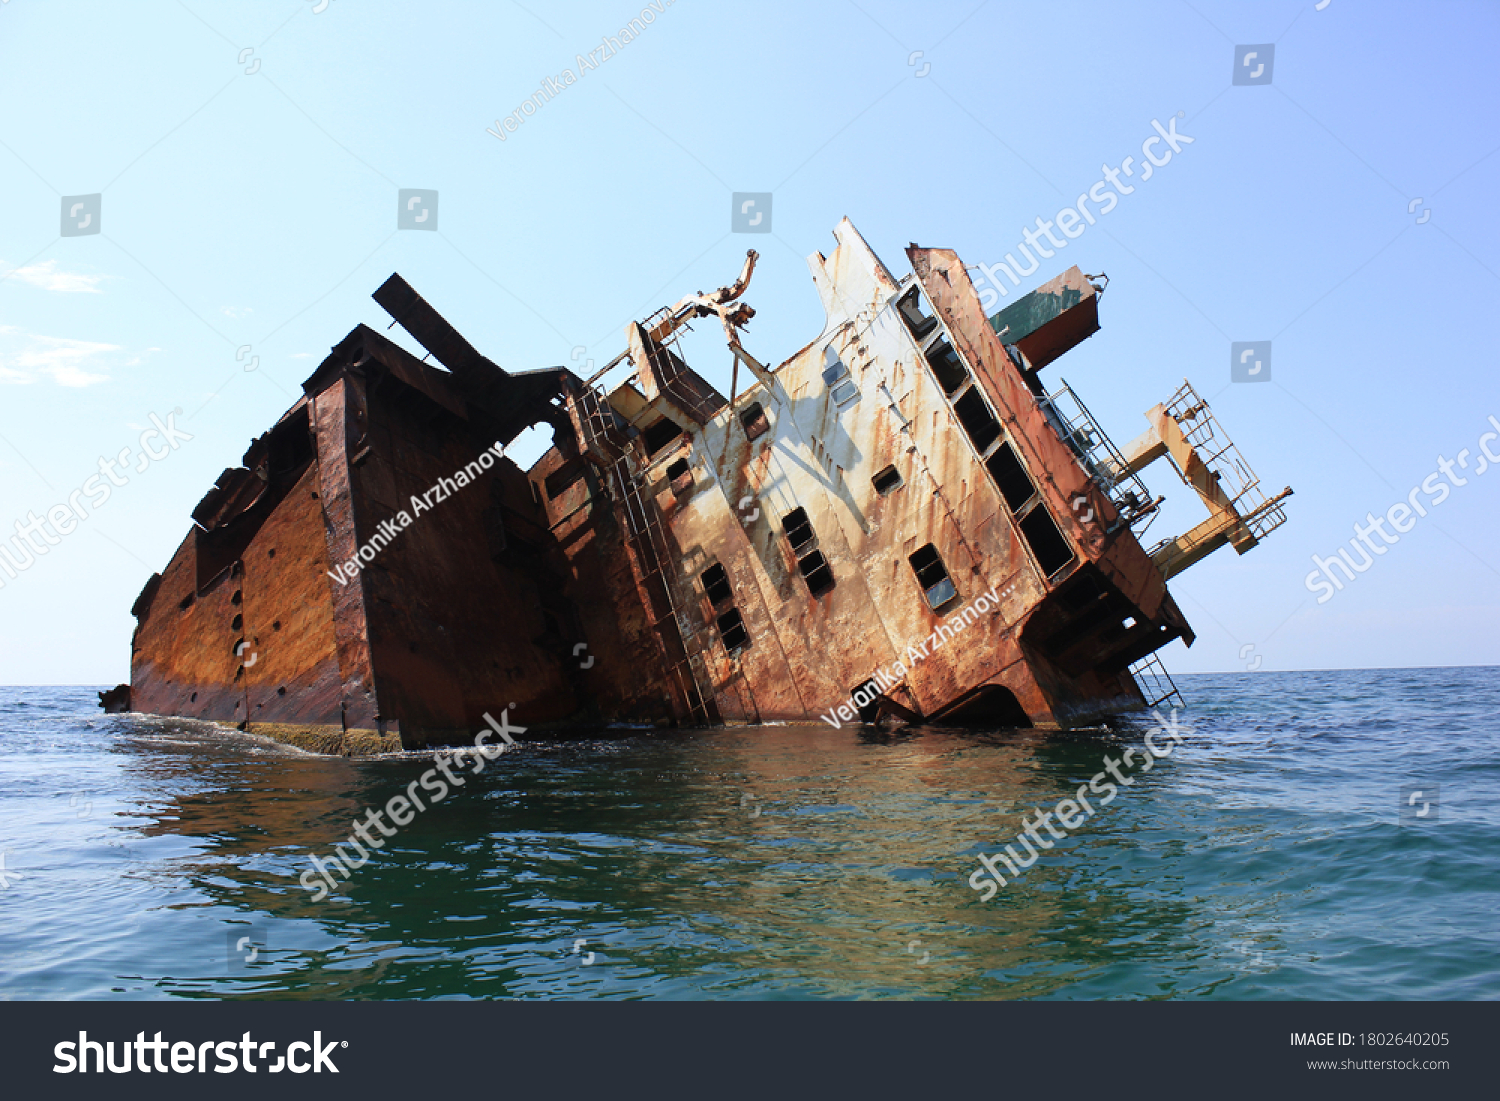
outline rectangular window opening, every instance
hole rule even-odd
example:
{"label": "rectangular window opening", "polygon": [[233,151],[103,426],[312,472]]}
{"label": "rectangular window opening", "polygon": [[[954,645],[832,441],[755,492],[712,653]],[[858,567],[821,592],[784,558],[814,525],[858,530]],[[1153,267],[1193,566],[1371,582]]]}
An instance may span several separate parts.
{"label": "rectangular window opening", "polygon": [[904,480],[901,474],[894,465],[890,465],[872,477],[872,484],[879,495],[886,496],[892,493],[904,484]]}
{"label": "rectangular window opening", "polygon": [[753,440],[766,433],[769,429],[769,423],[761,403],[753,403],[740,414],[740,419],[748,439]]}
{"label": "rectangular window opening", "polygon": [[928,335],[937,325],[937,319],[923,313],[920,294],[914,286],[908,293],[899,300],[898,307],[899,314],[914,338],[920,340]]}
{"label": "rectangular window opening", "polygon": [[981,456],[1001,434],[1000,426],[978,389],[972,388],[954,403],[955,414]]}
{"label": "rectangular window opening", "polygon": [[1044,574],[1050,577],[1073,560],[1073,551],[1044,506],[1033,509],[1026,517],[1019,521],[1019,527],[1031,548]]}
{"label": "rectangular window opening", "polygon": [[1006,442],[999,447],[986,463],[986,467],[1012,512],[1017,512],[1035,496],[1036,490],[1010,443]]}
{"label": "rectangular window opening", "polygon": [[547,476],[544,481],[545,491],[549,501],[557,498],[586,475],[582,459],[574,459]]}
{"label": "rectangular window opening", "polygon": [[820,551],[815,550],[798,560],[798,567],[812,595],[816,597],[834,588],[834,577],[826,560]]}
{"label": "rectangular window opening", "polygon": [[799,557],[815,545],[815,536],[804,508],[798,508],[785,515],[782,522],[783,530],[794,554]]}
{"label": "rectangular window opening", "polygon": [[653,456],[678,439],[683,433],[682,428],[670,419],[663,416],[642,432],[642,442],[648,456]]}
{"label": "rectangular window opening", "polygon": [[681,495],[690,491],[693,484],[693,480],[690,465],[686,459],[682,458],[675,461],[668,466],[665,472],[674,494]]}
{"label": "rectangular window opening", "polygon": [[822,372],[822,378],[825,384],[831,387],[849,376],[849,372],[834,346],[830,344],[824,349],[824,362],[825,366]]}
{"label": "rectangular window opening", "polygon": [[733,598],[732,589],[725,569],[722,564],[716,563],[700,574],[700,579],[706,594],[714,606],[731,602]]}
{"label": "rectangular window opening", "polygon": [[940,339],[925,353],[928,363],[945,394],[950,395],[956,392],[970,376],[954,347],[945,339]]}
{"label": "rectangular window opening", "polygon": [[716,621],[721,640],[727,652],[731,655],[747,647],[750,640],[740,612],[732,607]]}
{"label": "rectangular window opening", "polygon": [[859,391],[856,385],[851,381],[846,381],[834,387],[831,393],[832,398],[836,405],[843,406],[859,396]]}
{"label": "rectangular window opening", "polygon": [[927,544],[910,555],[909,561],[930,606],[934,611],[942,611],[951,606],[958,600],[958,593],[934,544]]}

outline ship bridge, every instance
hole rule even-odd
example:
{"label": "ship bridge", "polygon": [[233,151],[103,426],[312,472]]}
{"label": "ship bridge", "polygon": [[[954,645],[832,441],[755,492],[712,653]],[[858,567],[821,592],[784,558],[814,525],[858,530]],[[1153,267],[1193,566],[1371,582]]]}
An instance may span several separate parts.
{"label": "ship bridge", "polygon": [[1139,538],[1155,517],[1163,497],[1151,498],[1139,476],[1142,470],[1166,456],[1184,484],[1193,489],[1209,513],[1208,517],[1185,533],[1158,541],[1148,553],[1167,581],[1226,545],[1243,555],[1287,520],[1282,502],[1294,493],[1290,486],[1268,497],[1254,471],[1220,424],[1208,404],[1186,379],[1172,396],[1144,413],[1150,427],[1120,451],[1067,382],[1048,394],[1037,375],[1040,370],[1099,329],[1097,300],[1107,285],[1107,277],[1085,275],[1076,266],[988,319],[1020,368],[1049,422],[1102,492],[1107,495],[1120,513],[1120,524],[1128,524]]}

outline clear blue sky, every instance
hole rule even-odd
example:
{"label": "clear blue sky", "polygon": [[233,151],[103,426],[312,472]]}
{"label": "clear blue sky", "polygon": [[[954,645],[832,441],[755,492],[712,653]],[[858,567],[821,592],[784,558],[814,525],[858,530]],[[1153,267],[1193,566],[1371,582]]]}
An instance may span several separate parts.
{"label": "clear blue sky", "polygon": [[[1146,428],[1142,413],[1190,377],[1271,489],[1294,485],[1289,524],[1244,558],[1225,550],[1172,583],[1200,641],[1162,653],[1173,671],[1309,668],[1500,663],[1500,471],[1469,480],[1324,606],[1303,585],[1311,554],[1332,555],[1369,512],[1383,513],[1500,418],[1494,300],[1500,288],[1495,60],[1500,5],[1289,1],[1177,3],[666,3],[641,35],[569,85],[562,74],[641,12],[634,0],[557,4],[279,0],[275,2],[12,0],[0,6],[0,342],[0,533],[60,502],[170,410],[195,438],[142,472],[0,593],[0,683],[111,683],[127,679],[133,597],[180,543],[201,494],[293,400],[302,379],[356,323],[389,323],[368,295],[398,270],[482,351],[510,369],[606,361],[622,348],[622,326],[689,292],[730,282],[750,246],[761,252],[747,346],[776,363],[817,334],[823,317],[804,262],[846,214],[898,274],[907,242],[955,248],[969,263],[1000,261],[1038,216],[1052,218],[1172,117],[1194,141],[1022,285],[1023,292],[1073,264],[1110,275],[1099,334],[1046,371],[1069,381],[1120,444]],[[1149,535],[1175,534],[1199,520],[1199,505],[1163,464],[1147,480],[1170,504]],[[1230,384],[1230,342],[1272,340],[1272,381]],[[731,194],[773,192],[772,234],[730,233]],[[438,190],[437,233],[395,228],[400,188]],[[1237,45],[1275,43],[1271,85],[1233,86]],[[97,234],[59,237],[63,196],[102,194]],[[552,75],[565,87],[501,141],[487,132]],[[705,331],[690,346],[697,369],[727,387],[728,356]]]}

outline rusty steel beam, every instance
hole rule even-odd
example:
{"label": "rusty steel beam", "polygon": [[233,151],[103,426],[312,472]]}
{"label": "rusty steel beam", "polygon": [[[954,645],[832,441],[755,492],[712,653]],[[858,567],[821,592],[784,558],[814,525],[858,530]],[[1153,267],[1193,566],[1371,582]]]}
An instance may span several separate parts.
{"label": "rusty steel beam", "polygon": [[[1035,371],[1098,329],[1098,288],[1075,267],[1006,311],[1012,329],[991,324],[956,252],[911,246],[912,275],[897,280],[846,218],[835,230],[837,248],[808,262],[826,316],[818,338],[771,367],[739,341],[754,310],[742,300],[757,261],[751,250],[737,280],[710,294],[693,294],[626,328],[626,350],[586,382],[560,367],[510,374],[480,353],[397,275],[374,296],[442,365],[423,363],[370,329],[358,325],[303,384],[303,397],[218,480],[194,511],[190,535],[137,599],[131,685],[105,695],[104,704],[230,722],[323,752],[361,753],[466,741],[486,711],[509,706],[530,729],[597,730],[602,723],[702,724],[817,720],[859,712],[860,721],[970,721],[1051,728],[1085,723],[1147,703],[1129,669],[1170,641],[1194,637],[1164,580],[1226,541],[1247,547],[1282,519],[1279,503],[1225,490],[1202,443],[1213,431],[1188,387],[1150,415],[1151,431],[1123,451],[1099,451],[1040,388]],[[1098,456],[1132,471],[1167,453],[1211,511],[1209,520],[1151,557],[1131,529],[1131,504],[1101,469]],[[693,317],[717,316],[735,367],[726,399],[676,351],[676,332]],[[524,472],[500,452],[524,427],[545,421],[556,427],[555,446]],[[454,471],[466,472],[436,504],[415,505]],[[624,363],[631,375],[606,391],[603,374]]]}
{"label": "rusty steel beam", "polygon": [[398,274],[393,274],[371,297],[445,367],[457,376],[476,371],[489,371],[504,377],[506,372],[480,353]]}

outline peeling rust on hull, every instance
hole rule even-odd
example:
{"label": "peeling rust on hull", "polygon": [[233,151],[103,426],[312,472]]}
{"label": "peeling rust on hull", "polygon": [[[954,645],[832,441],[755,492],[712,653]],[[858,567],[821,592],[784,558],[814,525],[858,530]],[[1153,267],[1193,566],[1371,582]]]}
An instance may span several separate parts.
{"label": "peeling rust on hull", "polygon": [[[303,397],[203,497],[187,539],[136,600],[131,683],[103,696],[102,706],[231,723],[320,752],[358,754],[469,741],[487,713],[507,708],[531,729],[599,729],[600,725],[918,721],[1063,727],[1152,704],[1131,669],[1191,629],[1166,588],[1168,578],[1223,544],[1243,553],[1283,520],[1279,501],[1221,477],[1204,434],[1206,404],[1177,396],[1149,411],[1147,434],[1119,452],[1068,388],[1048,395],[1039,371],[1098,329],[1100,287],[1075,268],[990,319],[953,251],[910,247],[912,274],[898,281],[845,219],[833,254],[808,259],[828,319],[821,336],[772,369],[739,343],[754,311],[743,302],[756,254],[731,286],[688,297],[625,330],[625,352],[591,380],[559,367],[512,374],[479,353],[397,275],[374,296],[446,369],[421,362],[366,326],[355,328],[305,382]],[[1205,524],[1148,552],[1137,538],[1156,511],[1138,471],[1166,456],[1211,511]],[[730,393],[722,396],[681,358],[675,338],[692,319],[717,318],[735,361]],[[555,446],[527,471],[500,454],[526,427],[552,424]]]}

